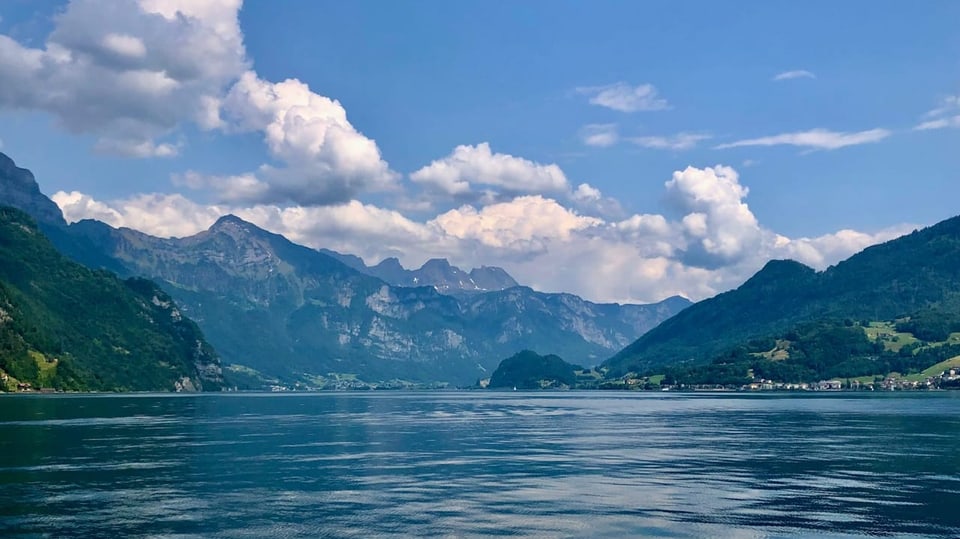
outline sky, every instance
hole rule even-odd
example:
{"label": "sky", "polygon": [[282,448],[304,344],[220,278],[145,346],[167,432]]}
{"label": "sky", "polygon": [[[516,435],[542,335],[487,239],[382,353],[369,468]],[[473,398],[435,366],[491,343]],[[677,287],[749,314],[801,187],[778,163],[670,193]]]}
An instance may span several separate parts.
{"label": "sky", "polygon": [[248,0],[4,0],[0,9],[0,150],[34,172],[43,191],[59,204],[69,222],[89,217],[164,237],[193,235],[230,212],[305,245],[359,255],[370,265],[393,255],[409,268],[440,256],[464,268],[501,265],[520,282],[547,292],[571,292],[594,301],[653,302],[678,293],[696,301],[738,286],[770,259],[793,258],[821,270],[869,246],[960,213],[960,3],[950,0],[922,2],[877,1],[743,2],[735,7],[708,1],[543,1],[507,2]]}

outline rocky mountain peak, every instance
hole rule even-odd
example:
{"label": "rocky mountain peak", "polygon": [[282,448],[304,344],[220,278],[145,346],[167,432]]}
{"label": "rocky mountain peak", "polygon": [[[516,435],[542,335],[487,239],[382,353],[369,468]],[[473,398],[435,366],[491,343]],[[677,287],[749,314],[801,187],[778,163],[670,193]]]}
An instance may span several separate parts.
{"label": "rocky mountain peak", "polygon": [[232,214],[221,216],[208,230],[211,232],[232,234],[243,233],[249,233],[255,230],[260,230],[256,226]]}
{"label": "rocky mountain peak", "polygon": [[449,271],[452,267],[447,259],[443,258],[435,258],[427,260],[421,267],[420,271]]}
{"label": "rocky mountain peak", "polygon": [[32,172],[24,168],[17,167],[14,161],[7,154],[0,153],[0,204],[15,207],[24,211],[40,223],[58,226],[67,226],[62,214],[58,206],[48,198],[42,194]]}
{"label": "rocky mountain peak", "polygon": [[395,257],[389,257],[384,259],[374,267],[382,270],[389,271],[405,271],[399,260]]}
{"label": "rocky mountain peak", "polygon": [[500,290],[520,286],[505,270],[499,267],[491,266],[482,266],[479,268],[475,268],[470,271],[469,276],[478,288],[485,290]]}

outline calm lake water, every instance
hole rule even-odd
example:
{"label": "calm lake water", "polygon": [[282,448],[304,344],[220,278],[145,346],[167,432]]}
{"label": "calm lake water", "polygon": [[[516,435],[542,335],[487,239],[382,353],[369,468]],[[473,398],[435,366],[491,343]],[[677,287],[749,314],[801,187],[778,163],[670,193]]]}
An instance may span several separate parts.
{"label": "calm lake water", "polygon": [[248,394],[185,396],[0,396],[0,537],[360,537],[391,536],[682,537],[960,537],[960,393],[876,395],[802,395],[424,392],[286,395]]}

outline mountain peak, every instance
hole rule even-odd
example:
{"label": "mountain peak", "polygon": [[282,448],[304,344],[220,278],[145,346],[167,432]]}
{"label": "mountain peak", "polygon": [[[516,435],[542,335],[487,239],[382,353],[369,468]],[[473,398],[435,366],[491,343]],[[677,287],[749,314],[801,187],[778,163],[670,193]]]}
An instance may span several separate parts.
{"label": "mountain peak", "polygon": [[209,227],[208,232],[213,233],[224,233],[232,236],[241,235],[257,234],[267,232],[256,225],[232,214],[227,214],[217,219],[214,224]]}
{"label": "mountain peak", "polygon": [[486,290],[500,290],[514,287],[518,285],[517,281],[502,268],[494,266],[482,266],[479,268],[474,268],[469,272],[469,276],[476,284],[480,288]]}
{"label": "mountain peak", "polygon": [[445,258],[433,258],[428,260],[422,265],[420,269],[421,271],[430,269],[437,270],[447,270],[451,268],[449,261]]}
{"label": "mountain peak", "polygon": [[211,227],[211,229],[220,228],[226,226],[248,225],[252,223],[250,223],[237,216],[233,214],[227,214],[217,219],[215,223]]}
{"label": "mountain peak", "polygon": [[808,278],[816,274],[816,270],[796,261],[788,259],[778,259],[767,262],[764,267],[744,283],[743,287],[747,287],[765,285],[776,283],[785,283],[795,280]]}
{"label": "mountain peak", "polygon": [[20,209],[28,214],[40,223],[49,224],[65,228],[66,223],[59,207],[51,200],[40,192],[39,186],[30,170],[18,167],[14,161],[4,153],[0,152],[0,199],[0,203]]}
{"label": "mountain peak", "polygon": [[374,267],[381,270],[396,271],[403,271],[404,269],[400,262],[398,258],[394,257],[389,257],[384,259]]}

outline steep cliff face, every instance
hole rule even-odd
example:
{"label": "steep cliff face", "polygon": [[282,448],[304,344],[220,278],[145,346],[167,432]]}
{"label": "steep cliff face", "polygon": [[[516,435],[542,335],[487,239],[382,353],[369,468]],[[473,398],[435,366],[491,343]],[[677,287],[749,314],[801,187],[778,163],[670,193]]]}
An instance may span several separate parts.
{"label": "steep cliff face", "polygon": [[32,172],[26,169],[17,167],[13,160],[4,154],[0,152],[0,204],[20,209],[41,223],[63,226],[67,226],[59,207],[51,200],[42,194]]}
{"label": "steep cliff face", "polygon": [[184,316],[168,295],[151,282],[143,279],[121,280],[108,272],[92,271],[59,254],[27,215],[13,208],[3,207],[0,211],[0,368],[9,383],[10,378],[33,387],[85,390],[191,391],[220,389],[223,381],[219,359],[194,323]]}

